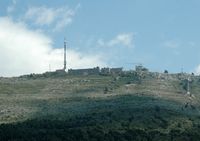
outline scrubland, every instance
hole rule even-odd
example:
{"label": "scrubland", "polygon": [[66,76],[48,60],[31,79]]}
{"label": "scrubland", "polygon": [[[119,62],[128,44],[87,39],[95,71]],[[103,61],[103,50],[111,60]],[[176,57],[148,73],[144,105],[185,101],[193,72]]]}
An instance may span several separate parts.
{"label": "scrubland", "polygon": [[[187,140],[195,141],[200,139],[200,87],[200,77],[184,74],[167,74],[155,75],[154,73],[140,74],[133,72],[126,72],[128,73],[117,75],[101,75],[73,76],[65,75],[61,76],[51,75],[34,75],[11,78],[0,78],[0,140],[6,141],[7,140],[27,140],[31,141],[40,140],[47,140],[58,141],[62,140],[73,141],[101,141],[105,140],[114,141],[149,141],[154,140],[169,141],[178,141]],[[187,79],[188,75],[191,79],[190,83],[190,95],[186,94],[187,90]]]}

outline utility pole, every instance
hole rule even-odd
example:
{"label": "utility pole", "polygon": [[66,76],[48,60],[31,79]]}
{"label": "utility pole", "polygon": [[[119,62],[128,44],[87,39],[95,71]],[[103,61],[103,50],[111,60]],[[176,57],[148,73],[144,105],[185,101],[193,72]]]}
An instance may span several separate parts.
{"label": "utility pole", "polygon": [[188,76],[187,83],[187,94],[190,95],[191,95],[190,90],[190,78]]}
{"label": "utility pole", "polygon": [[49,72],[51,72],[51,65],[49,63]]}
{"label": "utility pole", "polygon": [[64,39],[64,67],[63,69],[65,72],[66,68],[66,39]]}
{"label": "utility pole", "polygon": [[183,74],[183,66],[181,69],[181,73]]}

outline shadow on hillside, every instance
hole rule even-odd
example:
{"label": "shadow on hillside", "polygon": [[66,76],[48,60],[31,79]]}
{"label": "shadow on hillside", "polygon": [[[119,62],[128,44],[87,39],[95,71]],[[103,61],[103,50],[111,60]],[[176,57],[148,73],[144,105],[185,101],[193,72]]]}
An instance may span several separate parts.
{"label": "shadow on hillside", "polygon": [[[193,118],[176,111],[172,109],[168,109],[164,106],[158,105],[159,103],[149,98],[139,97],[132,97],[128,96],[126,97],[120,97],[113,99],[105,101],[97,106],[89,109],[83,114],[67,118],[62,117],[62,119],[59,118],[58,115],[50,116],[47,115],[43,117],[34,119],[19,123],[4,124],[0,125],[0,140],[7,141],[13,141],[11,140],[20,141],[34,141],[39,140],[46,141],[50,140],[55,141],[92,141],[130,141],[134,140],[138,141],[165,140],[170,140],[174,141],[179,140],[198,140],[200,137],[200,126],[198,118]],[[180,122],[179,119],[183,119],[183,122]],[[104,104],[109,103],[109,106]],[[142,105],[143,102],[147,103]]]}
{"label": "shadow on hillside", "polygon": [[[141,129],[124,127],[123,129],[108,129],[104,126],[98,123],[94,126],[82,126],[84,127],[78,126],[72,127],[69,122],[65,121],[47,120],[31,120],[22,123],[2,125],[0,127],[0,140],[6,141],[10,140],[10,141],[14,140],[25,141],[29,140],[30,141],[40,140],[47,141],[47,140],[58,141],[62,140],[69,141],[88,141],[93,140],[100,141],[104,140],[105,141],[126,141],[139,140],[137,141],[144,140],[181,140],[198,140],[200,137],[199,133],[200,129],[196,128],[189,130],[185,131],[177,130],[178,129],[171,130],[167,133],[163,133],[158,130],[145,130]],[[79,124],[78,120],[76,124]]]}

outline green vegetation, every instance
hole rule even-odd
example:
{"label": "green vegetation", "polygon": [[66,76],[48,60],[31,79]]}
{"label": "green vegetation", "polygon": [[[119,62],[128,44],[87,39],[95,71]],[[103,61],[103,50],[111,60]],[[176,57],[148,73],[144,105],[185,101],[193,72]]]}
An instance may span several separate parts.
{"label": "green vegetation", "polygon": [[185,77],[181,78],[179,75],[165,74],[159,75],[152,73],[142,73],[131,72],[117,76],[95,76],[75,76],[61,75],[53,73],[49,73],[40,75],[32,75],[22,76],[18,78],[0,78],[0,140],[8,141],[27,140],[33,141],[38,140],[47,140],[58,141],[62,140],[73,141],[100,141],[104,140],[113,141],[146,141],[157,140],[166,141],[199,140],[200,136],[200,107],[199,103],[200,81],[199,77],[195,76],[191,76],[191,96],[186,95],[185,85],[186,85]]}

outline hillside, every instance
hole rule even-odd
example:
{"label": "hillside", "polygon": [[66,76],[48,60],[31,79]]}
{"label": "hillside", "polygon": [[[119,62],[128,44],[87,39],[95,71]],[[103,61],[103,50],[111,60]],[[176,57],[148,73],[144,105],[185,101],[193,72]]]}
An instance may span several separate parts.
{"label": "hillside", "polygon": [[[101,75],[75,76],[66,75],[62,76],[46,75],[25,76],[13,78],[0,78],[0,140],[53,140],[51,141],[59,140],[79,141],[90,140],[128,141],[133,140],[143,141],[156,140],[171,140],[175,141],[182,140],[198,140],[200,137],[200,84],[200,77],[186,74],[169,74],[149,73],[139,74],[135,72],[129,72],[119,75],[109,75],[105,76]],[[186,94],[187,78],[191,77],[190,86],[191,95]]]}

